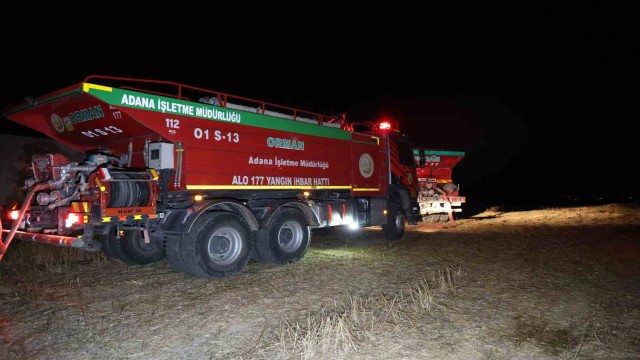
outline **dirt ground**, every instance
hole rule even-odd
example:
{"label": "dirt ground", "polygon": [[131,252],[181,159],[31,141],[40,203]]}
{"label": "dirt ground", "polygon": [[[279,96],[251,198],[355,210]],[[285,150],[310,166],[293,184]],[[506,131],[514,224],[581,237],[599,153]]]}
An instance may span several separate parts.
{"label": "dirt ground", "polygon": [[314,358],[383,359],[640,359],[640,209],[632,206],[607,206],[510,212],[497,208],[458,222],[455,228],[440,229],[409,227],[402,241],[386,243],[379,229],[362,229],[355,233],[343,228],[327,235],[314,234],[312,245],[303,261],[285,267],[253,263],[240,276],[218,280],[206,280],[183,275],[172,269],[166,260],[150,266],[129,266],[91,254],[27,243],[14,244],[0,266],[0,359],[109,359]]}

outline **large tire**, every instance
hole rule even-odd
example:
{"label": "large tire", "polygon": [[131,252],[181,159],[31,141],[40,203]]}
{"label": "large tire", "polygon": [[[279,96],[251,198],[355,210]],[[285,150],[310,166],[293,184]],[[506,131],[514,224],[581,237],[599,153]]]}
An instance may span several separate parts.
{"label": "large tire", "polygon": [[113,228],[109,229],[106,235],[101,235],[100,240],[102,244],[102,248],[101,249],[105,255],[109,258],[113,258],[121,261],[127,264],[132,265],[136,265],[125,253],[121,245],[121,239],[117,238],[116,233],[116,227],[111,227]]}
{"label": "large tire", "polygon": [[404,233],[405,229],[405,217],[399,204],[395,203],[390,203],[388,207],[387,218],[387,224],[382,225],[383,232],[385,240],[389,241],[393,241],[401,239]]}
{"label": "large tire", "polygon": [[190,275],[197,276],[197,275],[190,272],[185,262],[182,257],[181,248],[182,244],[184,243],[180,237],[171,237],[166,239],[165,244],[165,253],[168,260],[171,266],[175,269],[183,273]]}
{"label": "large tire", "polygon": [[126,230],[120,241],[122,250],[127,257],[135,264],[148,264],[156,262],[163,259],[165,257],[164,240],[157,237],[150,236],[150,241],[147,245],[144,240],[144,236],[142,231]]}
{"label": "large tire", "polygon": [[246,223],[239,217],[234,214],[225,212],[204,213],[195,222],[187,236],[182,239],[176,239],[180,243],[167,246],[167,252],[174,252],[169,257],[172,264],[180,271],[186,274],[206,278],[220,278],[235,275],[245,268],[250,258],[252,244],[250,237],[250,231]]}
{"label": "large tire", "polygon": [[285,208],[277,213],[270,221],[269,225],[258,231],[255,238],[254,253],[253,259],[274,264],[286,264],[296,262],[303,258],[309,245],[311,237],[311,232],[304,215],[298,210],[291,208]]}

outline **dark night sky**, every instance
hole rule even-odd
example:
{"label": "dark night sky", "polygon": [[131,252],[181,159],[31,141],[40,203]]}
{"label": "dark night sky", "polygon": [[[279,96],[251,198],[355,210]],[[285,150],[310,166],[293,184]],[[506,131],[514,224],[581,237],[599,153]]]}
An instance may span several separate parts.
{"label": "dark night sky", "polygon": [[[550,202],[560,194],[604,194],[613,198],[621,193],[637,194],[638,176],[633,174],[636,136],[631,124],[639,119],[635,107],[639,84],[636,68],[639,63],[638,38],[577,32],[561,35],[553,33],[465,35],[461,37],[427,36],[397,44],[376,36],[353,35],[339,43],[333,38],[311,40],[302,47],[290,47],[283,38],[273,50],[267,50],[260,39],[240,41],[241,46],[207,46],[207,41],[195,47],[215,52],[189,52],[183,50],[194,47],[194,43],[172,52],[161,46],[146,48],[122,44],[93,48],[78,48],[78,44],[61,42],[37,47],[21,45],[24,50],[16,56],[3,55],[8,64],[2,67],[3,92],[0,105],[20,102],[26,94],[37,96],[81,81],[87,73],[169,80],[320,112],[346,113],[351,121],[367,121],[387,117],[398,119],[402,130],[428,147],[465,151],[468,155],[459,166],[454,176],[470,196],[486,201]],[[27,133],[24,129],[3,123],[4,133]],[[38,65],[27,65],[26,58],[37,59]]]}

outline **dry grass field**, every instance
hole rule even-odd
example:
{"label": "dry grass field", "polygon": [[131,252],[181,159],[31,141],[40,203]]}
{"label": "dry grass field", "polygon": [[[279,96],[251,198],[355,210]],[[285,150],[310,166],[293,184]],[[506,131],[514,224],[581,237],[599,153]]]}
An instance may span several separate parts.
{"label": "dry grass field", "polygon": [[0,359],[179,359],[303,359],[640,359],[640,210],[634,206],[610,205],[605,206],[510,212],[496,207],[459,223],[455,228],[438,229],[409,227],[403,240],[391,243],[385,242],[379,229],[362,229],[355,233],[343,228],[324,235],[316,234],[304,260],[286,267],[253,263],[239,276],[218,280],[207,280],[186,276],[173,270],[166,260],[150,266],[127,266],[96,254],[16,241],[0,266]]}

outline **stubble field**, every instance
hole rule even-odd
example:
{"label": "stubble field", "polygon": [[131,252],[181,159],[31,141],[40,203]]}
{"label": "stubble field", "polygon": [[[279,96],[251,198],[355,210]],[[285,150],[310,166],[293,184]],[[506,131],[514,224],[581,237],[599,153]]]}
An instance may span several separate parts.
{"label": "stubble field", "polygon": [[361,359],[379,358],[428,359],[543,359],[640,358],[640,210],[632,205],[606,206],[510,212],[496,208],[458,222],[458,227],[442,229],[408,227],[403,241],[385,243],[379,229],[362,229],[355,233],[343,228],[324,235],[314,234],[311,247],[302,262],[285,266],[251,263],[241,275],[215,281],[186,276],[172,269],[166,260],[147,266],[128,266],[96,254],[21,242],[14,243],[0,266],[0,359],[54,358],[59,359],[120,358],[137,359],[214,358],[271,359],[276,358]]}

